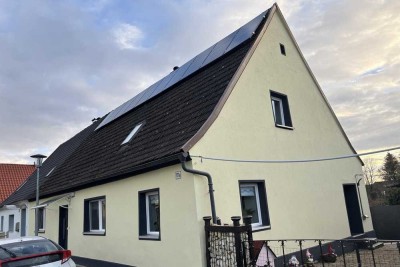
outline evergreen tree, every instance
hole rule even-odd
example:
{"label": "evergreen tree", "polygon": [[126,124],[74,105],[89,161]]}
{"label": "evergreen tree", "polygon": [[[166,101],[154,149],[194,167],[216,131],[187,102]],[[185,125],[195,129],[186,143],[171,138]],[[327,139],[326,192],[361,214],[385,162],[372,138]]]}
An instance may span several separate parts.
{"label": "evergreen tree", "polygon": [[388,152],[384,159],[384,163],[381,169],[380,170],[383,179],[387,181],[400,181],[400,164],[397,158],[392,154]]}

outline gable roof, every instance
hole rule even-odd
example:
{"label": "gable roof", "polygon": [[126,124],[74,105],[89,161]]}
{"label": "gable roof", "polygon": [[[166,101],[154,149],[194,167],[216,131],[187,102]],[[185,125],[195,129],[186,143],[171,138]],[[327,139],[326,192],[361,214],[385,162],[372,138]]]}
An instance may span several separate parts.
{"label": "gable roof", "polygon": [[35,169],[35,165],[15,164],[8,164],[0,163],[0,204],[4,200],[18,188],[27,178],[27,177],[31,175]]}
{"label": "gable roof", "polygon": [[[53,179],[43,182],[40,191],[42,196],[50,196],[109,182],[165,166],[178,163],[183,145],[195,135],[212,113],[231,80],[251,47],[268,15],[268,11],[263,13],[251,35],[233,48],[194,72],[134,108],[98,127],[88,137],[52,175]],[[143,123],[131,141],[121,145],[125,139],[138,123]],[[31,200],[35,196],[31,195]]]}
{"label": "gable roof", "polygon": [[[41,186],[48,180],[53,180],[53,175],[66,159],[70,156],[98,125],[100,121],[97,121],[92,124],[58,147],[43,163],[39,173],[40,185]],[[20,201],[26,200],[32,198],[32,196],[35,196],[36,188],[37,171],[34,171],[26,180],[19,189],[15,191],[6,199],[1,203],[1,206],[5,205],[14,204]]]}

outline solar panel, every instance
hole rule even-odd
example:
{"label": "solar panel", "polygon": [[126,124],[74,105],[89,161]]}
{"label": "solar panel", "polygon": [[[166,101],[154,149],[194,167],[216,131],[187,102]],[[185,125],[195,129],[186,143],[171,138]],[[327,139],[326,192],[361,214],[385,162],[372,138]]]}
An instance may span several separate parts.
{"label": "solar panel", "polygon": [[169,87],[173,85],[177,82],[181,80],[184,75],[186,71],[190,66],[194,59],[192,59],[192,60],[186,63],[180,67],[176,70],[175,71],[174,70],[175,74],[169,82],[168,81],[167,87]]}
{"label": "solar panel", "polygon": [[[129,108],[128,106],[129,110],[130,110],[137,106],[137,105],[142,98],[142,97],[145,93],[145,91],[143,91],[141,92],[129,101]],[[153,86],[156,85],[155,83]]]}
{"label": "solar panel", "polygon": [[239,29],[238,28],[237,33],[235,37],[227,48],[225,52],[225,53],[231,50],[237,46],[251,37],[256,30],[258,26],[266,15],[267,11],[265,11],[255,18],[248,23],[244,25]]}
{"label": "solar panel", "polygon": [[150,97],[151,98],[157,95],[166,89],[166,86],[171,79],[172,77],[172,73],[162,79],[157,87]]}
{"label": "solar panel", "polygon": [[158,81],[158,82],[152,85],[148,88],[145,90],[144,90],[142,95],[136,102],[134,106],[140,105],[139,104],[144,102],[149,99],[152,94],[157,88],[159,85],[161,81]]}
{"label": "solar panel", "polygon": [[186,72],[184,76],[186,77],[194,72],[204,65],[203,64],[203,63],[211,52],[215,46],[215,45],[212,46],[201,53],[194,58],[192,63]]}
{"label": "solar panel", "polygon": [[250,38],[258,27],[267,13],[267,10],[249,22],[217,43],[207,49],[186,63],[176,70],[172,72],[165,77],[120,106],[109,113],[96,130],[104,126],[128,112],[136,107],[161,93],[196,71],[212,62]]}

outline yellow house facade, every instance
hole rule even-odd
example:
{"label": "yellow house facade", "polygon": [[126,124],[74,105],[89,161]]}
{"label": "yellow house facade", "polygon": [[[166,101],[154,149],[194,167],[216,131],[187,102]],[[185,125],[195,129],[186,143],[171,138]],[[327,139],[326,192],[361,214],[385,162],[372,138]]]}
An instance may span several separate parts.
{"label": "yellow house facade", "polygon": [[[223,223],[229,223],[231,216],[252,215],[253,235],[257,240],[306,238],[339,239],[353,236],[374,235],[364,183],[357,184],[357,175],[362,173],[362,162],[358,157],[336,160],[318,160],[356,153],[355,152],[300,51],[278,7],[274,5],[250,25],[240,29],[255,31],[231,49],[240,32],[232,36],[223,54],[173,84],[174,76],[164,83],[173,85],[138,105],[125,104],[124,115],[110,114],[97,123],[96,127],[69,158],[44,182],[40,208],[44,210],[40,234],[56,241],[62,239],[79,262],[103,266],[206,266],[203,216],[213,215],[208,182],[204,175],[197,175],[183,170],[181,160],[189,168],[210,174],[213,182],[216,214]],[[181,99],[176,110],[162,106],[169,99]],[[35,202],[29,202],[29,221],[33,223]],[[189,71],[201,54],[188,66],[181,66],[180,71]],[[29,232],[34,233],[34,224],[29,224]],[[84,159],[79,156],[91,149]],[[104,169],[96,163],[103,160]],[[147,140],[152,135],[158,135],[152,140]],[[216,50],[211,49],[207,58]],[[213,49],[224,44],[217,43]],[[108,152],[114,146],[115,150]]]}

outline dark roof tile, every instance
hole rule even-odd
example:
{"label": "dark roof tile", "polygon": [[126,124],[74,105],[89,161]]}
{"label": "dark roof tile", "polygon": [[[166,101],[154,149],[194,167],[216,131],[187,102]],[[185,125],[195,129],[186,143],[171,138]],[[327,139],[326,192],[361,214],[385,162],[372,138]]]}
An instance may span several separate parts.
{"label": "dark roof tile", "polygon": [[[197,132],[207,119],[215,107],[237,69],[254,41],[250,40],[244,43],[236,49],[164,92],[109,124],[92,133],[74,152],[54,174],[54,179],[43,184],[41,190],[44,195],[51,195],[107,181],[111,178],[120,175],[128,174],[130,169],[143,164],[179,153],[182,146]],[[145,123],[130,142],[121,146],[122,142],[131,131],[135,125],[143,121]]]}

